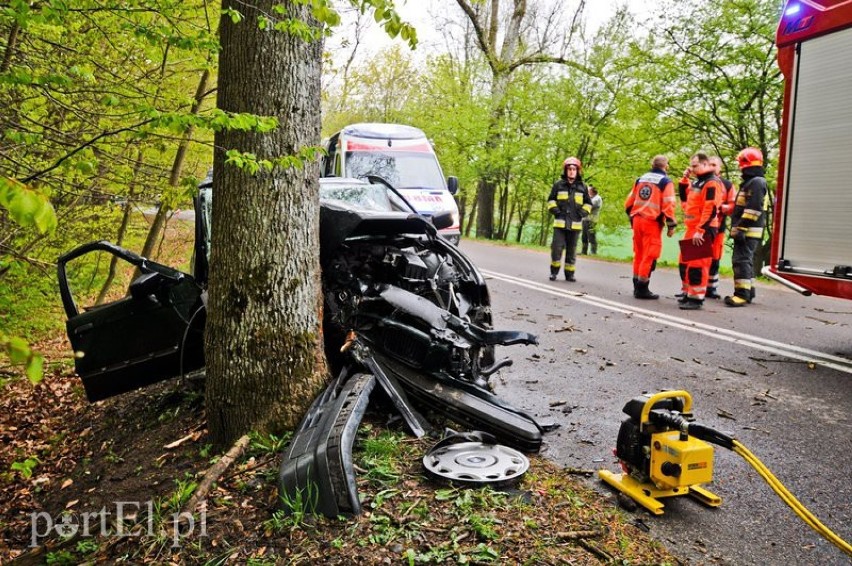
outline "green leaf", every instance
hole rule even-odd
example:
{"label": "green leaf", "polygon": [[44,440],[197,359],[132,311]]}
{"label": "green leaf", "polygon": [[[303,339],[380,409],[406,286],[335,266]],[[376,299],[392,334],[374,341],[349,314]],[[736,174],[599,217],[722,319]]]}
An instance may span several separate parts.
{"label": "green leaf", "polygon": [[31,354],[29,347],[26,341],[18,337],[9,337],[6,346],[9,359],[14,364],[25,364],[28,360]]}
{"label": "green leaf", "polygon": [[226,9],[222,10],[222,15],[230,18],[233,24],[237,24],[243,20],[243,16],[240,12],[236,10],[231,8]]}
{"label": "green leaf", "polygon": [[44,358],[42,355],[33,353],[25,365],[25,372],[28,378],[33,385],[37,384],[44,378]]}
{"label": "green leaf", "polygon": [[80,161],[76,163],[76,169],[80,172],[85,175],[91,175],[95,173],[95,164],[90,161]]}
{"label": "green leaf", "polygon": [[0,205],[7,209],[12,219],[21,226],[37,228],[41,233],[47,233],[53,231],[56,227],[57,223],[55,211],[47,198],[14,179],[0,178]]}

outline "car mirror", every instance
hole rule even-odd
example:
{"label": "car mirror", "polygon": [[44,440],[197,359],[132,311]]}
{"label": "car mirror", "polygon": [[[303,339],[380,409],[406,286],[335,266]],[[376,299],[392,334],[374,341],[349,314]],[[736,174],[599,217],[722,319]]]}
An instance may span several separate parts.
{"label": "car mirror", "polygon": [[458,191],[459,185],[458,178],[455,176],[448,176],[447,179],[447,188],[451,195],[456,195]]}
{"label": "car mirror", "polygon": [[129,288],[131,296],[136,300],[151,300],[151,295],[155,296],[164,286],[165,281],[163,276],[158,272],[144,274],[137,278],[131,283]]}
{"label": "car mirror", "polygon": [[453,215],[451,211],[442,211],[432,215],[431,220],[436,229],[440,230],[446,228],[450,227],[454,224]]}

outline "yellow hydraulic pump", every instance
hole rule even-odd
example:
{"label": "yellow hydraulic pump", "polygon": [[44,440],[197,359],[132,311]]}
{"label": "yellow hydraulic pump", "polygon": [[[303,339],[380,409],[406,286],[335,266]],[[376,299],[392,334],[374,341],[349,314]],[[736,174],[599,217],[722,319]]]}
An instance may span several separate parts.
{"label": "yellow hydraulic pump", "polygon": [[656,515],[662,514],[664,505],[658,500],[668,497],[689,495],[708,506],[715,507],[721,505],[721,499],[700,485],[712,481],[714,449],[712,445],[698,438],[702,432],[712,432],[716,440],[732,442],[730,438],[703,427],[699,432],[693,427],[700,426],[692,423],[692,397],[685,391],[665,391],[650,396],[641,395],[628,402],[622,411],[628,415],[620,427],[615,452],[624,471],[618,474],[605,470],[598,471],[601,479],[625,494]]}
{"label": "yellow hydraulic pump", "polygon": [[656,515],[662,515],[664,506],[658,499],[688,494],[708,506],[717,507],[722,503],[720,498],[700,485],[711,481],[713,476],[713,444],[730,449],[748,462],[783,501],[810,527],[852,558],[852,546],[818,520],[772,473],[760,460],[738,441],[727,435],[694,421],[692,414],[692,396],[685,391],[677,390],[638,396],[628,402],[622,410],[629,416],[622,422],[618,435],[615,453],[619,460],[624,473],[617,474],[607,470],[600,470],[599,475],[602,480],[619,490]]}

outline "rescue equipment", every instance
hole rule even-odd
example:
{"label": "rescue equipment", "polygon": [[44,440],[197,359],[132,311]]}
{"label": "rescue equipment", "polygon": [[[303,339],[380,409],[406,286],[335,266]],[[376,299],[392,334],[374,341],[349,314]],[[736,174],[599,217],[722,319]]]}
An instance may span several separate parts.
{"label": "rescue equipment", "polygon": [[721,504],[721,498],[701,486],[713,480],[713,444],[730,449],[744,458],[795,513],[815,531],[848,555],[852,556],[852,546],[824,525],[787,490],[765,465],[736,439],[694,421],[691,395],[682,389],[637,396],[628,402],[622,410],[629,416],[622,422],[618,435],[615,451],[624,473],[617,474],[607,470],[599,470],[599,477],[656,515],[662,515],[664,505],[658,500],[667,497],[689,495],[708,506],[717,507]]}

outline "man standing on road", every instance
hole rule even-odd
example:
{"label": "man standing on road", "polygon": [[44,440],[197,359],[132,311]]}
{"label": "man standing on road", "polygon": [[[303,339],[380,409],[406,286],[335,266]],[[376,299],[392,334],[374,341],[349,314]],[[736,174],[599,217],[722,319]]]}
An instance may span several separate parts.
{"label": "man standing on road", "polygon": [[551,250],[550,281],[556,280],[562,261],[562,254],[565,253],[564,266],[564,276],[567,281],[575,281],[576,249],[582,227],[582,219],[590,214],[592,204],[587,189],[582,180],[580,159],[570,156],[563,162],[563,173],[560,179],[553,184],[548,200],[548,210],[554,217]]}
{"label": "man standing on road", "polygon": [[[690,164],[679,183],[679,193],[684,214],[685,233],[684,240],[690,240],[694,246],[702,246],[707,238],[714,239],[718,229],[718,212],[721,205],[724,186],[714,173],[708,156],[702,151],[692,156]],[[684,295],[679,301],[681,310],[696,310],[702,308],[707,289],[712,254],[699,258],[685,260],[682,252],[680,262],[683,279]],[[691,175],[695,175],[695,181],[690,182]]]}
{"label": "man standing on road", "polygon": [[705,298],[718,299],[722,298],[718,292],[719,270],[722,256],[724,252],[725,234],[727,218],[733,211],[736,192],[736,188],[730,180],[720,177],[723,164],[721,158],[713,155],[710,160],[714,173],[721,181],[724,187],[724,193],[721,206],[718,214],[719,225],[717,234],[713,242],[713,254],[709,272],[707,292]]}
{"label": "man standing on road", "polygon": [[735,203],[731,218],[731,237],[734,242],[732,260],[734,275],[734,295],[724,297],[725,305],[732,307],[741,307],[752,302],[755,296],[753,283],[754,271],[753,265],[755,252],[762,241],[765,222],[765,201],[767,190],[762,151],[753,147],[747,147],[736,156],[742,176],[742,183],[736,195]]}
{"label": "man standing on road", "polygon": [[633,232],[633,275],[634,297],[640,299],[657,299],[659,296],[649,290],[650,277],[662,250],[662,237],[661,233],[663,225],[667,226],[667,236],[671,238],[677,225],[675,218],[675,196],[672,180],[666,175],[669,165],[667,157],[663,155],[658,155],[653,158],[650,171],[637,179],[625,202],[625,210],[629,218]]}
{"label": "man standing on road", "polygon": [[592,209],[589,215],[582,220],[582,249],[581,254],[585,255],[590,251],[592,255],[597,255],[597,248],[596,227],[602,206],[602,198],[594,186],[589,185],[588,190],[591,200]]}

